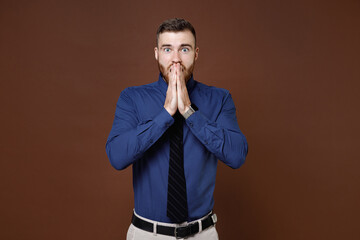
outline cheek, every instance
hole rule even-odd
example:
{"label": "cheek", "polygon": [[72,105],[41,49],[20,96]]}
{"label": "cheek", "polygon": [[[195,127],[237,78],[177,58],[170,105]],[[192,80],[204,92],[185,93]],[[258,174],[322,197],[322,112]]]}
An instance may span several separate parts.
{"label": "cheek", "polygon": [[170,59],[169,55],[161,54],[159,56],[159,62],[166,63],[170,61]]}
{"label": "cheek", "polygon": [[184,60],[183,58],[184,65],[188,67],[192,65],[194,62],[194,56],[187,56]]}

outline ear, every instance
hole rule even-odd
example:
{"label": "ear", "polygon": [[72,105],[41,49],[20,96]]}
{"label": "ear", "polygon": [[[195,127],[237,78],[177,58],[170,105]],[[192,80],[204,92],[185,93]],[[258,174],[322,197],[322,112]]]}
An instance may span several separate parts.
{"label": "ear", "polygon": [[155,59],[158,60],[158,49],[156,46],[154,49]]}
{"label": "ear", "polygon": [[196,47],[195,52],[195,60],[197,60],[199,52],[199,47]]}

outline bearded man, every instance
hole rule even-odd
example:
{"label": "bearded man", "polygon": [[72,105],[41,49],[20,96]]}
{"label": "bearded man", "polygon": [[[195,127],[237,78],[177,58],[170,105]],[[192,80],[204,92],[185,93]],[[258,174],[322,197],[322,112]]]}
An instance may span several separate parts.
{"label": "bearded man", "polygon": [[133,171],[134,200],[135,206],[132,221],[127,234],[127,239],[218,239],[218,234],[215,228],[216,216],[212,211],[214,204],[213,194],[218,160],[233,168],[238,168],[244,163],[247,153],[247,142],[238,125],[233,101],[229,91],[203,84],[194,80],[193,75],[194,66],[199,54],[199,49],[196,44],[196,34],[192,25],[187,20],[175,18],[164,21],[159,27],[157,33],[157,45],[154,50],[160,73],[157,81],[146,85],[127,88],[121,92],[117,105],[113,125],[106,144],[106,149],[110,162],[115,169],[120,170],[132,165]]}

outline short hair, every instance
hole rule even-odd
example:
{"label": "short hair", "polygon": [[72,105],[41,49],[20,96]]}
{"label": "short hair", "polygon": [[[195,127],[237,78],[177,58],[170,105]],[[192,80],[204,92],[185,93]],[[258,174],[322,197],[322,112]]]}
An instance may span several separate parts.
{"label": "short hair", "polygon": [[156,44],[158,47],[158,43],[159,35],[164,32],[178,32],[186,30],[189,30],[193,35],[195,39],[195,46],[196,44],[196,33],[194,28],[191,23],[185,20],[185,19],[178,18],[175,18],[166,20],[163,23],[162,22],[158,28],[157,33]]}

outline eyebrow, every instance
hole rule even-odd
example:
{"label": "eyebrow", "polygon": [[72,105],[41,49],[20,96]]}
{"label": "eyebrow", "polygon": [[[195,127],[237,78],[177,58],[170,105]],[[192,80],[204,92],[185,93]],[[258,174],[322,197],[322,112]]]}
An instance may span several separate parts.
{"label": "eyebrow", "polygon": [[[181,44],[180,47],[191,47],[189,48],[193,49],[192,45],[188,44]],[[170,44],[164,44],[160,46],[162,47],[160,48],[168,47],[172,47],[172,45]]]}
{"label": "eyebrow", "polygon": [[188,44],[181,44],[181,47],[186,47],[184,46],[189,47],[192,49],[193,49],[192,45]]}
{"label": "eyebrow", "polygon": [[162,47],[160,48],[167,47],[171,47],[173,45],[168,44],[164,44],[160,46]]}

